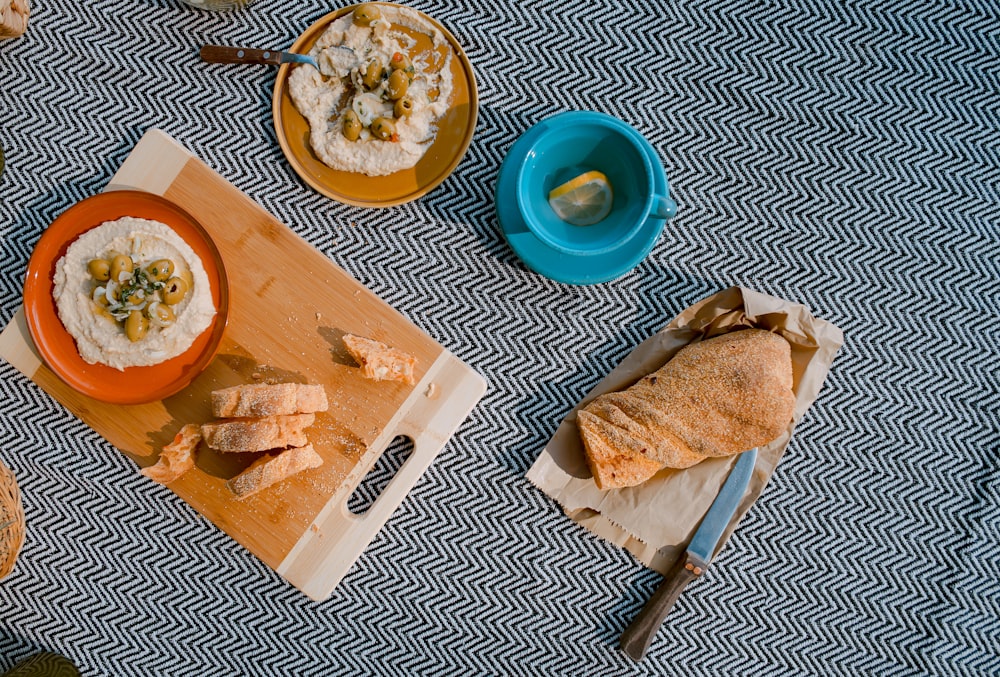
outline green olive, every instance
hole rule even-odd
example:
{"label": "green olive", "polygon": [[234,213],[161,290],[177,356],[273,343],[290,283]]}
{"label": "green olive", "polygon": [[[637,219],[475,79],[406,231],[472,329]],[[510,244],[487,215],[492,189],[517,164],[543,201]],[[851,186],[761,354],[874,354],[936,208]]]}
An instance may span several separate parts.
{"label": "green olive", "polygon": [[167,280],[173,275],[174,269],[174,265],[172,261],[168,259],[160,259],[153,262],[147,266],[148,276],[153,280],[162,282]]}
{"label": "green olive", "polygon": [[107,281],[110,277],[110,264],[108,260],[104,259],[94,259],[89,262],[88,266],[88,270],[92,278],[98,281]]}
{"label": "green olive", "polygon": [[413,69],[412,63],[410,59],[406,54],[399,52],[395,52],[391,58],[390,63],[390,67],[394,70],[402,70],[412,77]]}
{"label": "green olive", "polygon": [[122,254],[116,254],[110,263],[109,272],[110,279],[116,282],[121,282],[120,276],[122,272],[128,273],[130,276],[134,269],[134,265],[132,260],[129,256]]}
{"label": "green olive", "polygon": [[358,116],[354,111],[349,109],[344,113],[342,130],[344,135],[348,140],[353,141],[358,140],[363,127]]}
{"label": "green olive", "polygon": [[384,72],[382,65],[377,61],[371,61],[366,67],[361,81],[368,90],[374,90],[381,82]]}
{"label": "green olive", "polygon": [[409,97],[404,97],[395,102],[394,109],[394,114],[396,118],[409,117],[413,110],[413,100]]}
{"label": "green olive", "polygon": [[395,141],[399,138],[396,133],[396,125],[393,119],[386,117],[376,117],[373,121],[370,127],[372,134],[378,139]]}
{"label": "green olive", "polygon": [[101,294],[97,295],[95,300],[97,304],[103,307],[106,307],[110,305],[110,301],[107,298],[106,294]]}
{"label": "green olive", "polygon": [[176,277],[168,279],[161,293],[163,302],[169,305],[175,305],[181,302],[185,296],[188,290],[188,284],[182,278]]}
{"label": "green olive", "polygon": [[145,313],[156,326],[164,327],[169,326],[175,322],[176,316],[172,308],[164,303],[152,303],[145,308]]}
{"label": "green olive", "polygon": [[397,100],[405,96],[409,85],[409,80],[405,72],[401,70],[393,70],[388,81],[387,92],[390,99]]}
{"label": "green olive", "polygon": [[132,342],[136,342],[144,338],[148,330],[149,325],[149,321],[140,310],[132,310],[125,322],[125,333],[128,339]]}
{"label": "green olive", "polygon": [[370,4],[365,4],[356,8],[353,13],[353,23],[360,26],[369,26],[375,21],[381,18],[381,13],[377,6]]}

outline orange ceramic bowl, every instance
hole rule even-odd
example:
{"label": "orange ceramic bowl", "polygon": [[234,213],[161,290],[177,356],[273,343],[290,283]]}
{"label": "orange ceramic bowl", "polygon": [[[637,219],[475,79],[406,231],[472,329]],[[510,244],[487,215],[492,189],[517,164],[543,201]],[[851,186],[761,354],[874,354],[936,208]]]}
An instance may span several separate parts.
{"label": "orange ceramic bowl", "polygon": [[[36,348],[47,366],[63,381],[78,392],[100,401],[116,404],[140,404],[161,400],[183,389],[207,367],[218,351],[228,318],[229,299],[228,282],[220,253],[203,227],[180,207],[159,196],[150,193],[129,190],[107,192],[87,198],[66,210],[43,233],[30,258],[24,289],[24,308],[27,324]],[[55,266],[72,242],[83,233],[102,224],[126,216],[155,220],[167,225],[192,247],[207,272],[217,313],[212,323],[183,354],[153,366],[119,369],[99,364],[89,364],[80,357],[74,341],[59,319],[53,294]]]}
{"label": "orange ceramic bowl", "polygon": [[[393,26],[415,39],[417,51],[450,52],[452,57],[450,67],[453,80],[453,90],[449,111],[436,122],[438,130],[432,145],[413,168],[378,177],[332,169],[317,158],[309,145],[309,124],[293,105],[288,89],[288,79],[293,65],[285,64],[279,70],[274,89],[272,102],[273,118],[278,141],[293,170],[310,186],[325,196],[344,203],[364,207],[386,207],[402,204],[423,196],[444,181],[458,165],[471,143],[478,115],[478,97],[475,76],[470,62],[454,36],[438,22],[421,12],[417,12],[426,21],[442,32],[446,45],[436,50],[427,35],[403,25]],[[298,38],[289,51],[305,55],[333,21],[354,11],[356,4],[330,13],[316,21]],[[387,6],[399,6],[389,3],[366,3]]]}

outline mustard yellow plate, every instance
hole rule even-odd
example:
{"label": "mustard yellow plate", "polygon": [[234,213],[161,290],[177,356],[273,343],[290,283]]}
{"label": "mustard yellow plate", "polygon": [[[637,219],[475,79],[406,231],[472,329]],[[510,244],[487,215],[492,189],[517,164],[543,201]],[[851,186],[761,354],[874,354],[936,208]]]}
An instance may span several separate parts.
{"label": "mustard yellow plate", "polygon": [[[444,181],[461,161],[471,142],[478,115],[478,97],[475,76],[468,58],[452,34],[437,21],[416,10],[411,10],[442,32],[447,43],[435,49],[430,36],[403,25],[392,26],[416,40],[415,50],[439,52],[444,58],[443,50],[451,50],[454,57],[450,60],[453,88],[450,106],[446,114],[438,120],[435,140],[420,161],[412,168],[384,176],[370,177],[363,174],[332,169],[321,162],[313,152],[309,143],[309,124],[293,105],[288,89],[288,78],[295,64],[285,64],[279,69],[272,100],[275,131],[281,148],[295,172],[309,185],[323,195],[346,204],[365,207],[386,207],[402,204],[423,196]],[[306,55],[332,22],[353,11],[357,5],[351,5],[326,15],[314,23],[298,38],[289,51]],[[366,3],[391,7],[391,3]]]}

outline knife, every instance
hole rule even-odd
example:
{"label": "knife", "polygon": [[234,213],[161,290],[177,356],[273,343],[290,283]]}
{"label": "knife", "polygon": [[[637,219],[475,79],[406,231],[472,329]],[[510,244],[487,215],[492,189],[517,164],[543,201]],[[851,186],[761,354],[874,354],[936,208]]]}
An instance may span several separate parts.
{"label": "knife", "polygon": [[319,70],[318,62],[312,56],[274,50],[265,50],[249,48],[214,45],[205,45],[199,50],[202,60],[213,63],[247,63],[269,65],[281,65],[285,63],[305,63],[311,65]]}
{"label": "knife", "polygon": [[688,584],[701,576],[708,567],[722,534],[736,510],[747,488],[756,463],[757,453],[756,447],[741,454],[723,486],[702,521],[686,550],[679,558],[645,606],[621,635],[620,646],[627,655],[638,662],[643,658],[653,639],[675,602]]}

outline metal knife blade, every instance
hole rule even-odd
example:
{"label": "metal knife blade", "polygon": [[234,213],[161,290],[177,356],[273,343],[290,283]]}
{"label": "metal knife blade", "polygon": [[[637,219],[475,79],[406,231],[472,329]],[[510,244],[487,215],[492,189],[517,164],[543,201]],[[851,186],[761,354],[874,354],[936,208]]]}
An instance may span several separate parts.
{"label": "metal knife blade", "polygon": [[707,570],[719,540],[744,495],[756,463],[757,448],[742,453],[702,521],[685,552],[680,557],[643,609],[623,633],[620,640],[620,647],[637,662],[643,658],[659,628],[685,587]]}
{"label": "metal knife blade", "polygon": [[688,547],[687,552],[705,562],[706,567],[710,562],[721,536],[733,515],[748,486],[757,458],[757,448],[741,454],[718,495],[703,519]]}

